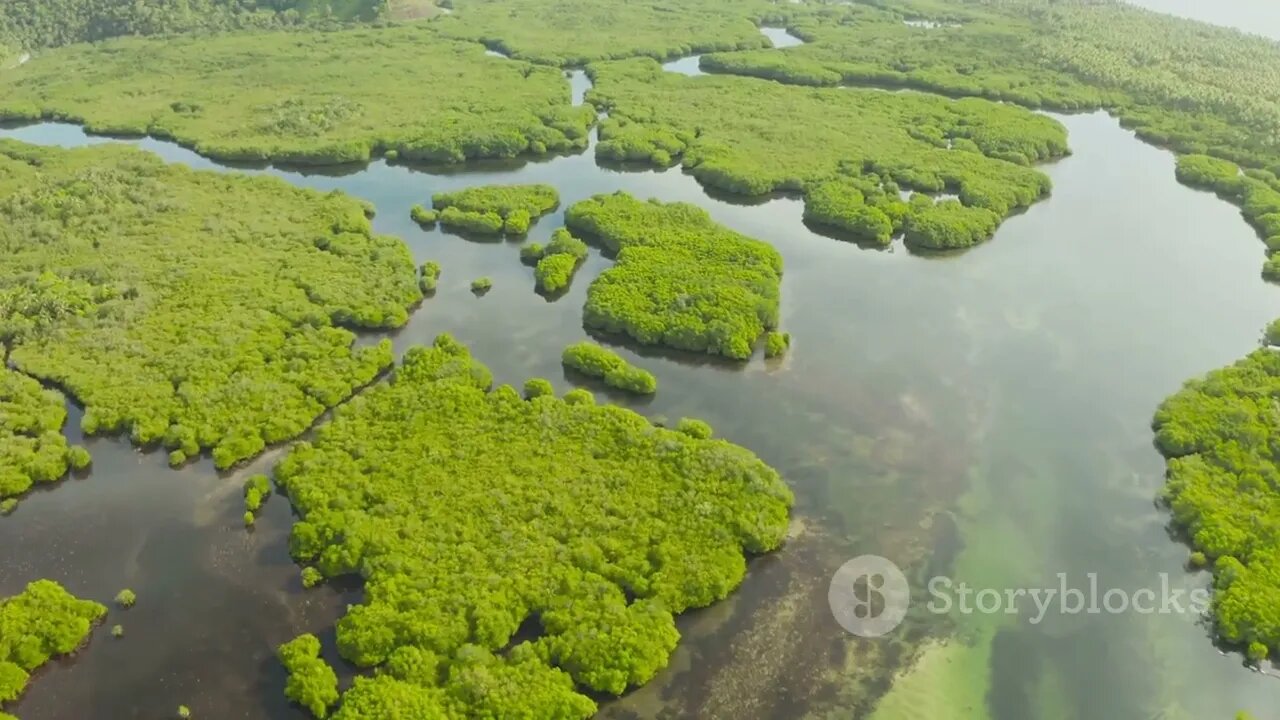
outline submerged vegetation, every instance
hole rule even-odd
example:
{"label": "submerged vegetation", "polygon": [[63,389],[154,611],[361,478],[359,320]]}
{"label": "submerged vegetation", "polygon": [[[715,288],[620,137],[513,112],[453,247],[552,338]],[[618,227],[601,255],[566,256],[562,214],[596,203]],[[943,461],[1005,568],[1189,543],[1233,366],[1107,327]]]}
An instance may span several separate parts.
{"label": "submerged vegetation", "polygon": [[[0,75],[0,118],[11,120],[73,119],[98,132],[169,138],[219,160],[329,164],[362,162],[390,150],[402,159],[458,163],[468,158],[511,157],[585,148],[594,116],[590,108],[572,107],[567,83],[559,70],[484,56],[480,46],[443,39],[428,24],[315,33],[267,32],[159,39],[131,38],[53,50]],[[428,67],[448,78],[435,82],[421,74]],[[164,68],[164,78],[156,78],[154,68]]]}
{"label": "submerged vegetation", "polygon": [[433,195],[432,203],[441,225],[479,234],[504,234],[523,237],[537,219],[555,209],[559,203],[559,193],[550,185],[487,185]]}
{"label": "submerged vegetation", "polygon": [[[59,385],[86,407],[80,426],[88,434],[126,433],[139,446],[165,445],[176,464],[209,450],[219,468],[229,467],[305,430],[326,409],[338,404],[393,363],[390,342],[355,350],[352,328],[388,328],[403,325],[420,295],[409,250],[398,239],[373,235],[360,203],[339,193],[325,194],[299,189],[277,180],[191,170],[122,145],[67,151],[0,142],[0,248],[6,260],[0,272],[0,322],[12,365],[24,373]],[[61,410],[49,409],[41,429],[59,427]],[[55,444],[43,456],[40,473],[51,474]]]}
{"label": "submerged vegetation", "polygon": [[601,379],[608,385],[617,389],[637,394],[648,395],[657,392],[657,380],[650,372],[632,365],[615,352],[594,343],[584,341],[566,347],[562,355],[562,364],[587,376]]}
{"label": "submerged vegetation", "polygon": [[574,391],[561,400],[535,388],[527,401],[507,385],[491,391],[492,374],[453,339],[441,335],[432,348],[411,348],[389,383],[377,385],[338,409],[311,441],[297,444],[274,472],[300,513],[289,542],[294,559],[330,577],[357,573],[366,580],[366,594],[337,625],[337,644],[343,657],[376,673],[356,679],[333,715],[340,720],[398,716],[418,718],[476,717],[587,718],[597,709],[588,692],[615,695],[645,683],[666,665],[679,637],[673,615],[722,600],[744,579],[746,554],[777,549],[786,533],[791,494],[775,472],[743,448],[653,426],[641,416],[619,407],[594,405],[589,393]]}
{"label": "submerged vegetation", "polygon": [[[0,368],[0,500],[23,494],[36,484],[53,482],[65,476],[69,469],[84,469],[91,461],[85,448],[69,446],[61,431],[67,417],[65,399],[56,391],[44,389],[37,381],[6,368]],[[31,306],[23,303],[30,299],[20,292],[0,290],[0,335],[30,322]]]}
{"label": "submerged vegetation", "polygon": [[20,594],[0,601],[0,707],[19,698],[25,690],[30,674],[53,658],[73,653],[87,641],[94,625],[105,616],[107,609],[101,604],[76,598],[54,581],[40,580],[30,583]]}
{"label": "submerged vegetation", "polygon": [[594,239],[615,256],[616,264],[602,273],[590,285],[584,313],[584,325],[595,330],[626,335],[643,344],[659,344],[678,349],[747,359],[758,337],[778,324],[782,258],[773,247],[714,223],[705,210],[686,203],[644,202],[624,193],[598,196],[575,204],[566,211],[566,224],[584,237]]}

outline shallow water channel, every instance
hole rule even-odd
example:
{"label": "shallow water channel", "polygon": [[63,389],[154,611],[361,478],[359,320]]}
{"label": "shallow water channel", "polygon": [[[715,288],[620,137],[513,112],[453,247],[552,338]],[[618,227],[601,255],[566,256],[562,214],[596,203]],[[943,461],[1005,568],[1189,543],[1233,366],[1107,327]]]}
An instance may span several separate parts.
{"label": "shallow water channel", "polygon": [[[1140,143],[1104,114],[1064,117],[1075,155],[1045,168],[1054,181],[1053,196],[1005,223],[993,241],[964,253],[921,257],[901,247],[872,251],[813,233],[801,221],[801,201],[783,196],[755,204],[707,193],[679,169],[635,172],[596,163],[592,152],[540,162],[479,162],[449,169],[377,163],[362,169],[330,172],[248,169],[321,190],[339,189],[377,204],[376,230],[404,238],[419,261],[436,260],[444,267],[439,289],[393,337],[398,352],[448,331],[467,343],[502,383],[548,376],[561,392],[571,387],[558,362],[563,345],[586,337],[580,321],[586,286],[609,262],[594,251],[566,296],[550,302],[534,293],[532,271],[519,262],[517,242],[478,243],[411,223],[408,209],[436,192],[485,183],[546,182],[559,188],[564,206],[612,190],[699,204],[728,226],[774,244],[784,256],[783,326],[795,339],[787,359],[733,364],[618,346],[621,354],[655,372],[663,389],[649,402],[608,396],[651,417],[699,416],[779,469],[798,495],[794,536],[780,553],[757,560],[740,592],[723,604],[681,618],[684,640],[670,668],[651,685],[603,708],[613,718],[744,718],[863,717],[881,696],[878,718],[1224,718],[1280,706],[1280,682],[1244,668],[1239,657],[1221,655],[1191,615],[1059,616],[1034,625],[1021,615],[937,618],[917,609],[897,636],[855,642],[833,620],[826,604],[830,576],[843,561],[869,551],[895,560],[915,579],[941,574],[992,587],[1044,587],[1097,572],[1102,587],[1159,587],[1162,572],[1175,587],[1204,587],[1208,577],[1183,570],[1187,549],[1166,537],[1166,515],[1152,504],[1164,471],[1148,428],[1155,406],[1186,379],[1244,355],[1280,310],[1280,292],[1258,278],[1265,249],[1233,207],[1175,183],[1172,155]],[[284,702],[274,646],[305,630],[331,641],[333,623],[359,588],[303,589],[287,553],[288,504],[273,497],[253,531],[242,528],[240,486],[246,474],[270,467],[272,455],[239,472],[219,476],[206,462],[171,472],[162,453],[140,454],[118,440],[89,439],[93,472],[33,494],[0,523],[0,596],[47,576],[80,595],[105,601],[125,586],[138,592],[138,606],[107,621],[126,626],[123,640],[99,630],[86,652],[42,672],[13,711],[25,720],[163,718],[185,703],[197,718],[302,718]],[[44,124],[0,131],[4,137],[67,147],[107,141],[68,125]],[[205,169],[218,165],[168,143],[135,141],[167,159]],[[527,241],[543,243],[562,220],[558,212],[539,221]],[[494,279],[493,291],[478,299],[467,285],[482,274]]]}

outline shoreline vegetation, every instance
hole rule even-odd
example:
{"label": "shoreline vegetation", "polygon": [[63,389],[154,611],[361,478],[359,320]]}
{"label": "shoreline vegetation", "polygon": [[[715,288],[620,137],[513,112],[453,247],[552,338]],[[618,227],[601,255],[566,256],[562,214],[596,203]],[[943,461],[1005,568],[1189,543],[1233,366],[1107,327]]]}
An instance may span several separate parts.
{"label": "shoreline vegetation", "polygon": [[[291,699],[320,716],[359,720],[410,707],[414,716],[588,717],[602,698],[648,683],[666,664],[679,638],[674,616],[724,599],[744,578],[746,558],[780,546],[793,497],[775,471],[693,419],[670,431],[576,389],[557,399],[548,381],[530,380],[522,399],[447,335],[396,362],[389,341],[357,349],[353,330],[398,328],[438,282],[439,264],[416,265],[403,241],[373,234],[364,204],[341,194],[299,190],[280,181],[190,170],[126,147],[56,150],[0,141],[0,335],[10,367],[1,374],[0,515],[28,488],[89,464],[88,452],[66,445],[64,400],[41,381],[84,404],[83,431],[166,448],[175,468],[207,452],[222,470],[298,436],[329,409],[334,415],[279,463],[274,477],[299,513],[289,544],[307,585],[359,573],[367,594],[337,625],[339,653],[367,673],[340,695],[312,635],[280,647]],[[1178,152],[1178,179],[1236,204],[1274,254],[1280,249],[1280,49],[1273,42],[1112,3],[894,1],[821,4],[692,0],[676,5],[618,0],[470,0],[451,15],[405,25],[370,0],[117,3],[62,0],[0,6],[0,57],[40,48],[33,61],[0,71],[0,120],[73,120],[95,133],[166,138],[216,160],[326,165],[386,160],[443,163],[584,151],[598,122],[597,159],[681,168],[707,187],[756,198],[780,191],[802,193],[805,219],[869,245],[959,250],[989,239],[1005,219],[1049,195],[1050,180],[1035,166],[1069,154],[1064,127],[1030,110],[1108,110],[1143,140]],[[593,242],[615,260],[588,288],[583,325],[644,343],[747,360],[763,342],[768,358],[785,354],[791,338],[778,330],[782,258],[773,247],[720,226],[700,207],[610,194],[573,204],[549,245],[521,249],[541,293],[563,292]],[[1234,365],[1191,381],[1158,409],[1152,425],[1169,470],[1163,499],[1199,564],[1213,570],[1215,631],[1256,662],[1280,651],[1280,416],[1280,326],[1270,327],[1263,347]],[[47,623],[39,652],[0,658],[0,703],[18,697],[31,669],[80,645],[106,608],[76,600],[54,583],[36,583],[0,607],[0,622]],[[554,187],[486,187],[438,196],[411,216],[421,225],[518,236],[560,203]],[[658,61],[704,51],[699,78],[664,72]],[[778,50],[757,32],[761,24],[783,26],[806,43]],[[574,107],[564,68],[584,66],[594,85]],[[245,487],[246,525],[272,490],[260,476]],[[572,363],[621,377],[615,359],[579,351]],[[657,386],[624,363],[627,388]],[[1280,281],[1280,255],[1268,255],[1263,276]]]}
{"label": "shoreline vegetation", "polygon": [[656,345],[744,360],[750,357],[758,338],[778,326],[782,257],[772,246],[715,223],[705,210],[687,203],[645,202],[622,192],[595,197],[575,204],[566,211],[565,222],[570,230],[600,245],[614,260],[614,265],[601,273],[588,288],[583,321],[587,328],[606,333],[624,335],[644,345]]}
{"label": "shoreline vegetation", "polygon": [[[337,720],[384,717],[392,706],[417,718],[474,717],[588,718],[597,708],[595,697],[617,696],[652,679],[666,664],[679,639],[674,616],[724,599],[744,578],[747,556],[770,552],[783,543],[793,497],[781,477],[747,450],[710,437],[709,428],[690,423],[690,432],[662,429],[628,409],[595,403],[588,391],[576,390],[556,399],[545,380],[526,385],[527,399],[509,386],[493,387],[492,374],[458,342],[442,334],[430,348],[410,348],[391,378],[340,407],[312,440],[297,443],[273,473],[299,513],[289,540],[295,561],[327,578],[358,574],[366,580],[364,601],[351,606],[336,628],[341,657],[376,673],[358,676],[333,715]],[[292,672],[288,694],[295,700],[325,710],[335,698],[316,646],[304,637],[280,650]]]}
{"label": "shoreline vegetation", "polygon": [[589,377],[600,379],[607,385],[616,389],[639,395],[653,395],[658,389],[657,379],[648,371],[630,364],[618,354],[595,343],[584,341],[566,347],[562,355],[562,365]]}
{"label": "shoreline vegetation", "polygon": [[[485,56],[482,46],[450,40],[433,31],[431,22],[378,28],[356,27],[325,32],[265,31],[169,38],[124,38],[48,50],[26,65],[0,74],[0,119],[8,121],[62,120],[76,122],[97,134],[153,137],[170,140],[215,160],[315,165],[362,163],[381,156],[396,160],[451,163],[480,158],[504,158],[584,150],[595,116],[589,107],[573,107],[567,83],[558,69]],[[449,82],[420,82],[422,67],[449,68]],[[159,83],[147,68],[166,67],[166,77]]]}
{"label": "shoreline vegetation", "polygon": [[0,600],[0,718],[13,718],[3,712],[3,706],[20,698],[26,689],[31,674],[54,658],[75,654],[87,643],[94,628],[107,614],[105,605],[74,597],[58,583],[48,580],[30,582],[20,594]]}
{"label": "shoreline vegetation", "polygon": [[[138,447],[164,446],[177,466],[208,451],[219,469],[228,468],[308,429],[320,415],[375,379],[394,362],[389,341],[356,349],[353,329],[399,328],[422,298],[415,266],[402,240],[373,234],[362,203],[344,195],[301,190],[279,180],[191,170],[126,146],[100,146],[76,150],[39,148],[0,141],[0,246],[7,259],[0,276],[0,334],[14,369],[62,388],[86,408],[80,426],[87,435],[126,435]],[[49,445],[36,480],[51,473],[56,442]],[[40,427],[48,434],[66,410],[49,410]]]}

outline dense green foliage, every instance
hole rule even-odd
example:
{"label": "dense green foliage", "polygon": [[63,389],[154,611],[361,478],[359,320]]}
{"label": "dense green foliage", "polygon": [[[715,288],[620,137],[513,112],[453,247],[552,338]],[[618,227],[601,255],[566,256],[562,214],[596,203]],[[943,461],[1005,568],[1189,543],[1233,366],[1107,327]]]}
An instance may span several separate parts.
{"label": "dense green foliage", "polygon": [[475,279],[472,281],[470,286],[473,293],[480,295],[489,291],[493,285],[492,279],[486,276]]}
{"label": "dense green foliage", "polygon": [[704,210],[686,203],[643,202],[624,193],[598,196],[571,206],[566,213],[566,225],[584,237],[593,238],[616,256],[616,264],[599,275],[589,287],[584,316],[585,326],[606,332],[626,334],[642,344],[660,344],[679,349],[711,353],[739,359],[749,358],[757,338],[777,325],[782,259],[773,247],[716,224]]}
{"label": "dense green foliage", "polygon": [[93,627],[106,613],[106,608],[98,603],[77,599],[56,582],[41,580],[30,583],[20,594],[0,601],[0,706],[16,699],[23,693],[30,674],[54,657],[73,653],[88,639]]}
{"label": "dense green foliage", "polygon": [[118,592],[115,598],[116,604],[125,609],[131,608],[135,605],[137,600],[136,593],[130,589],[126,588]]}
{"label": "dense green foliage", "polygon": [[[1029,106],[1066,110],[1110,108],[1145,139],[1189,152],[1207,153],[1280,172],[1280,47],[1270,40],[1135,8],[1120,2],[1054,2],[1050,0],[1008,0],[1000,3],[904,1],[806,5],[788,10],[788,25],[809,43],[797,47],[707,56],[701,61],[705,69],[770,78],[793,84],[827,86],[842,84],[911,87],[956,96],[985,97]],[[941,27],[910,26],[902,21],[906,16],[939,20]]]}
{"label": "dense green foliage", "polygon": [[609,386],[632,393],[644,395],[652,394],[657,391],[657,380],[650,372],[632,365],[615,352],[594,343],[585,341],[570,345],[562,352],[562,364],[587,376],[601,379]]}
{"label": "dense green foliage", "polygon": [[532,243],[521,248],[521,258],[523,262],[535,264],[535,281],[537,289],[545,294],[552,295],[562,292],[569,286],[575,273],[588,254],[588,247],[584,242],[574,237],[566,228],[558,228],[552,235],[551,240],[545,246],[537,243]]}
{"label": "dense green foliage", "polygon": [[439,264],[433,261],[427,261],[421,267],[420,271],[419,286],[420,290],[424,295],[434,293],[442,270]]}
{"label": "dense green foliage", "polygon": [[559,196],[555,188],[547,185],[489,185],[433,195],[432,202],[442,225],[480,234],[496,234],[500,232],[515,236],[525,235],[533,221],[555,209],[559,203]]}
{"label": "dense green foliage", "polygon": [[791,337],[789,333],[785,333],[773,331],[766,334],[766,342],[765,351],[766,357],[773,358],[782,356],[787,352],[791,344]]}
{"label": "dense green foliage", "polygon": [[[64,388],[86,407],[81,427],[88,434],[127,432],[140,446],[161,443],[178,454],[178,463],[209,449],[222,469],[304,431],[324,410],[337,404],[393,363],[389,342],[357,350],[349,327],[388,328],[405,324],[409,308],[420,300],[412,259],[401,240],[373,235],[361,204],[339,193],[321,194],[271,179],[190,170],[125,146],[104,146],[68,151],[0,142],[0,316],[0,333],[15,368]],[[49,415],[42,428],[58,428],[61,419]]]}
{"label": "dense green foliage", "polygon": [[[362,667],[377,667],[377,675],[359,678],[344,695],[334,718],[588,718],[596,704],[578,688],[614,695],[647,682],[665,665],[678,637],[672,615],[721,600],[743,580],[745,553],[769,552],[785,538],[791,495],[776,473],[743,448],[655,427],[626,408],[594,405],[589,393],[576,391],[562,400],[542,393],[527,401],[508,385],[489,392],[493,375],[452,338],[441,336],[432,348],[411,348],[389,383],[377,385],[335,410],[333,420],[318,429],[313,441],[298,443],[274,472],[301,515],[289,539],[293,557],[330,577],[358,572],[365,580],[365,597],[337,625],[337,643],[342,656]],[[526,621],[538,631],[503,652]]]}
{"label": "dense green foliage", "polygon": [[329,710],[339,699],[337,673],[320,657],[321,643],[313,634],[304,634],[279,647],[278,656],[289,674],[285,690],[286,697],[306,709],[316,718],[326,718]]}
{"label": "dense green foliage", "polygon": [[592,61],[641,55],[662,59],[709,51],[769,47],[768,41],[758,33],[755,26],[760,19],[776,15],[768,3],[757,0],[685,0],[679,3],[666,3],[659,0],[470,0],[459,4],[456,13],[437,22],[442,33],[462,39],[479,41],[512,57],[561,66],[580,66]]}
{"label": "dense green foliage", "polygon": [[0,41],[17,50],[55,46],[127,35],[161,35],[189,31],[213,31],[252,27],[274,27],[333,22],[337,20],[372,20],[384,10],[387,0],[149,0],[145,3],[128,0],[7,0],[0,4]]}
{"label": "dense green foliage", "polygon": [[[35,380],[6,368],[0,368],[0,500],[25,493],[35,484],[53,482],[64,476],[69,469],[81,469],[89,464],[88,452],[81,447],[69,447],[61,431],[66,419],[65,400],[58,392],[45,389]],[[0,289],[0,314],[8,315],[14,313],[4,291]],[[19,310],[28,312],[33,308],[27,307]]]}
{"label": "dense green foliage", "polygon": [[[1242,172],[1238,166],[1228,161],[1201,155],[1185,155],[1178,158],[1177,176],[1180,181],[1191,186],[1211,190],[1224,199],[1240,207],[1244,217],[1266,242],[1269,256],[1263,268],[1263,276],[1271,280],[1280,281],[1280,214],[1280,181],[1268,171],[1256,171]],[[1267,334],[1280,337],[1280,325],[1273,324]]]}
{"label": "dense green foliage", "polygon": [[[227,160],[269,160],[316,164],[363,162],[390,149],[400,158],[447,162],[585,148],[594,113],[571,105],[568,84],[559,70],[485,56],[480,46],[441,39],[427,24],[319,33],[261,32],[174,39],[124,39],[52,50],[15,69],[0,74],[0,119],[72,118],[94,131],[168,137],[207,156]],[[422,75],[425,67],[442,79]]]}
{"label": "dense green foliage", "polygon": [[433,226],[438,220],[439,214],[436,210],[426,208],[420,204],[416,204],[411,207],[410,216],[412,220],[425,228]]}
{"label": "dense green foliage", "polygon": [[524,397],[528,400],[532,400],[539,397],[550,396],[554,395],[554,387],[550,382],[544,378],[531,378],[524,383]]}
{"label": "dense green foliage", "polygon": [[[927,192],[954,191],[967,208],[984,209],[1001,219],[1046,195],[1051,182],[1029,165],[1067,153],[1065,129],[1054,120],[1014,107],[974,99],[954,100],[921,93],[887,93],[870,90],[803,88],[728,76],[689,77],[664,71],[651,60],[632,60],[591,66],[597,84],[587,97],[608,109],[597,151],[601,157],[617,160],[644,160],[663,166],[677,159],[703,184],[742,194],[757,195],[780,190],[805,191],[809,219],[843,228],[871,242],[884,243],[912,210],[901,207],[891,190],[901,187]],[[928,220],[914,236],[927,246],[946,246],[949,238],[925,236],[941,225]]]}
{"label": "dense green foliage", "polygon": [[256,513],[270,496],[272,491],[270,480],[265,474],[255,474],[246,480],[244,487],[244,499],[246,511],[250,514]]}
{"label": "dense green foliage", "polygon": [[1280,399],[1280,352],[1268,346],[1227,368],[1193,381],[1163,403],[1154,420],[1158,446],[1168,458],[1168,482],[1164,492],[1177,526],[1186,532],[1193,546],[1212,562],[1215,580],[1214,615],[1219,635],[1258,656],[1268,649],[1280,651],[1280,465],[1280,419],[1275,408]]}

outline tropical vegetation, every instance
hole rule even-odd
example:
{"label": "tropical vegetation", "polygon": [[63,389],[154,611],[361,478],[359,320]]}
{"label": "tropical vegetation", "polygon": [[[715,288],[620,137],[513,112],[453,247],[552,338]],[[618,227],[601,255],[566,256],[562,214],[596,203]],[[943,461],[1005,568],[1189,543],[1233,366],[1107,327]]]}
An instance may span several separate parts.
{"label": "tropical vegetation", "polygon": [[[69,470],[86,468],[90,461],[89,453],[79,446],[69,446],[62,432],[67,415],[65,398],[56,391],[43,388],[36,380],[6,368],[0,368],[0,500],[23,494],[36,484],[53,482],[65,476]],[[7,295],[0,289],[0,317],[14,315],[11,304],[18,300],[16,295]]]}
{"label": "tropical vegetation", "polygon": [[286,697],[306,709],[316,718],[326,718],[330,707],[339,700],[338,680],[333,668],[320,657],[321,643],[313,634],[303,634],[278,648],[278,656],[289,674],[285,689]]}
{"label": "tropical vegetation", "polygon": [[1195,549],[1206,557],[1214,573],[1213,615],[1219,636],[1245,650],[1252,659],[1259,660],[1280,649],[1280,465],[1280,419],[1275,412],[1280,393],[1280,349],[1269,344],[1233,365],[1194,380],[1164,402],[1154,418],[1157,445],[1168,458],[1168,480],[1164,493],[1175,523]]}
{"label": "tropical vegetation", "polygon": [[642,55],[662,59],[702,52],[768,47],[769,43],[755,28],[765,19],[780,16],[771,3],[755,0],[688,0],[675,4],[651,0],[471,0],[458,3],[455,13],[435,23],[444,35],[479,42],[512,58],[560,66],[581,66],[593,61]]}
{"label": "tropical vegetation", "polygon": [[27,585],[21,593],[0,601],[0,707],[17,699],[23,694],[31,674],[53,658],[74,653],[88,640],[94,626],[105,616],[107,609],[102,604],[76,598],[55,581],[39,580]]}
{"label": "tropical vegetation", "polygon": [[166,35],[194,31],[204,32],[260,27],[330,26],[341,21],[374,19],[384,12],[388,0],[150,0],[146,3],[105,0],[6,0],[0,7],[0,42],[12,48],[26,50],[132,35]]}
{"label": "tropical vegetation", "polygon": [[[164,445],[178,462],[210,450],[218,468],[226,468],[306,430],[317,417],[372,380],[393,361],[389,342],[357,349],[350,328],[391,328],[405,324],[409,309],[421,300],[413,261],[400,239],[373,235],[361,204],[342,194],[302,190],[279,180],[191,170],[126,146],[112,145],[73,150],[42,148],[0,141],[0,310],[0,334],[14,369],[62,388],[86,408],[80,425],[87,434],[127,433],[138,446]],[[41,420],[16,415],[14,427],[40,427],[42,452],[35,480],[58,472],[60,445],[47,434],[61,426],[61,410],[52,409],[53,396],[41,395]]]}
{"label": "tropical vegetation", "polygon": [[642,201],[624,193],[598,196],[575,204],[566,211],[566,225],[580,236],[597,242],[615,258],[615,265],[601,273],[589,286],[583,323],[593,330],[626,335],[639,342],[742,359],[750,358],[754,344],[764,332],[778,326],[782,258],[773,247],[714,223],[706,211],[691,204]]}
{"label": "tropical vegetation", "polygon": [[617,389],[636,394],[649,395],[657,392],[657,379],[648,371],[632,365],[615,352],[592,342],[584,341],[567,346],[562,354],[562,364],[589,377],[601,379],[608,385]]}
{"label": "tropical vegetation", "polygon": [[337,647],[344,658],[374,673],[357,678],[332,715],[340,720],[391,717],[587,718],[597,709],[594,697],[614,695],[644,684],[666,665],[679,637],[673,616],[724,599],[744,578],[747,554],[770,552],[782,543],[793,496],[775,472],[742,447],[654,426],[628,409],[596,405],[588,392],[574,391],[562,399],[535,390],[527,400],[509,385],[492,389],[492,374],[450,336],[439,336],[432,348],[410,348],[392,377],[338,408],[311,440],[298,443],[275,469],[275,476],[298,510],[289,545],[294,559],[328,577],[357,574],[365,580],[365,595],[337,624]]}
{"label": "tropical vegetation", "polygon": [[[485,56],[481,46],[441,38],[429,23],[380,28],[357,28],[326,32],[264,31],[166,39],[128,38],[46,51],[20,67],[0,73],[0,120],[64,119],[78,121],[94,132],[153,136],[172,140],[220,160],[329,164],[363,162],[391,150],[399,159],[452,163],[471,158],[502,157],[583,149],[595,117],[590,108],[572,107],[568,84],[559,70]],[[448,78],[435,82],[422,74],[428,67]]]}
{"label": "tropical vegetation", "polygon": [[555,209],[559,203],[559,193],[550,185],[490,185],[468,188],[453,192],[438,193],[433,196],[432,203],[441,225],[479,234],[505,234],[515,236],[524,236],[534,221]]}
{"label": "tropical vegetation", "polygon": [[[1017,107],[976,99],[953,100],[924,93],[889,93],[864,89],[805,88],[730,76],[689,77],[664,71],[654,60],[638,59],[593,65],[590,69],[596,83],[587,98],[609,111],[601,126],[597,155],[608,160],[646,161],[662,167],[678,161],[703,184],[738,194],[759,195],[781,190],[805,193],[808,219],[852,232],[861,239],[881,244],[918,215],[925,217],[910,238],[927,247],[952,247],[957,238],[984,239],[972,229],[994,215],[998,221],[1044,197],[1050,191],[1050,179],[1031,165],[1067,154],[1066,132],[1058,122]],[[903,206],[897,195],[899,188],[957,195],[964,211],[937,210],[915,205]]]}
{"label": "tropical vegetation", "polygon": [[538,291],[548,295],[554,295],[562,292],[568,288],[576,271],[588,255],[588,248],[585,242],[576,238],[566,228],[558,228],[553,233],[551,239],[547,244],[531,243],[521,248],[521,260],[535,265],[535,283]]}

